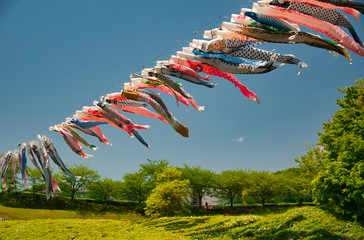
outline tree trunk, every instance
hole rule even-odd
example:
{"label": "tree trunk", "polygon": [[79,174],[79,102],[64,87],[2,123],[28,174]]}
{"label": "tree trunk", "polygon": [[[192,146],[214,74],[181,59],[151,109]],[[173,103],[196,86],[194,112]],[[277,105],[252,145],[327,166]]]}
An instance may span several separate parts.
{"label": "tree trunk", "polygon": [[75,194],[76,192],[75,191],[71,191],[71,199],[74,200]]}
{"label": "tree trunk", "polygon": [[232,209],[233,205],[233,202],[236,195],[236,193],[235,193],[231,195],[230,202],[230,206]]}
{"label": "tree trunk", "polygon": [[76,192],[75,185],[73,182],[71,190],[71,199],[74,200],[75,194]]}
{"label": "tree trunk", "polygon": [[200,194],[198,194],[199,203],[199,207],[202,208],[202,195]]}
{"label": "tree trunk", "polygon": [[266,198],[262,197],[262,204],[263,208],[265,204],[265,199]]}

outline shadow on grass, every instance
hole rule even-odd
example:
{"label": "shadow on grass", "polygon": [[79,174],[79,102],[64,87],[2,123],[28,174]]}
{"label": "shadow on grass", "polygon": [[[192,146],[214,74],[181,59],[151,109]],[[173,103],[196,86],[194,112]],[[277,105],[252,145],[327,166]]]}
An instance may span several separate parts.
{"label": "shadow on grass", "polygon": [[350,221],[358,223],[361,227],[364,227],[364,216],[359,217],[356,219],[352,216],[351,215],[347,216],[345,216],[341,214],[336,213],[333,206],[318,206],[319,208],[327,213],[332,215],[339,219],[343,220],[344,221]]}
{"label": "shadow on grass", "polygon": [[310,231],[301,230],[297,229],[293,229],[293,226],[299,222],[308,219],[303,215],[301,214],[289,219],[278,227],[267,230],[260,230],[264,226],[256,225],[256,226],[233,230],[231,231],[233,238],[247,238],[259,240],[267,240],[296,239],[329,239],[327,240],[336,239],[342,239],[342,236],[336,234],[324,229],[317,229]]}
{"label": "shadow on grass", "polygon": [[256,221],[250,221],[246,222],[243,220],[237,220],[233,222],[229,222],[232,220],[229,217],[225,218],[216,219],[216,217],[210,216],[203,217],[197,217],[189,218],[191,217],[175,218],[163,218],[152,221],[147,225],[155,227],[161,227],[168,231],[182,233],[185,235],[183,236],[191,237],[194,239],[208,239],[212,237],[217,237],[225,235],[231,235],[231,229],[236,227],[241,226],[255,222]]}
{"label": "shadow on grass", "polygon": [[271,240],[292,239],[312,239],[323,240],[321,239],[329,240],[333,240],[342,239],[342,237],[336,234],[334,234],[326,230],[321,230],[323,229],[308,232],[304,231],[300,231],[288,229],[285,229],[270,235],[261,235],[263,236],[255,235],[254,234],[249,236],[251,239],[260,240]]}
{"label": "shadow on grass", "polygon": [[[306,217],[301,214],[289,219],[278,227],[265,230],[265,226],[256,225],[251,227],[249,226],[245,228],[238,228],[231,231],[233,236],[238,237],[253,237],[257,235],[263,235],[259,237],[263,237],[262,239],[267,236],[267,235],[271,237],[275,234],[282,232],[289,229],[296,223],[304,220],[307,219]],[[264,227],[264,230],[260,230],[260,229]]]}
{"label": "shadow on grass", "polygon": [[315,204],[311,203],[306,203],[300,204],[296,203],[294,204],[290,204],[286,203],[288,204],[267,204],[263,206],[260,204],[253,204],[241,206],[236,206],[232,207],[222,206],[215,207],[214,209],[209,209],[205,211],[208,213],[213,214],[234,215],[245,215],[249,214],[254,215],[260,215],[275,214],[284,213],[293,208],[305,206],[315,206]]}
{"label": "shadow on grass", "polygon": [[[312,239],[322,240],[323,239],[332,240],[343,239],[340,235],[332,233],[326,230],[320,229],[312,231],[306,232],[308,231],[297,231],[286,229],[285,230],[278,232],[271,237],[273,237],[272,239],[276,240],[294,238],[302,237]],[[262,238],[258,238],[256,239],[260,239]]]}
{"label": "shadow on grass", "polygon": [[149,226],[158,227],[162,227],[169,231],[177,231],[181,229],[186,229],[194,227],[199,224],[203,224],[204,223],[210,219],[210,217],[196,218],[189,218],[185,217],[187,218],[180,218],[176,219],[176,218],[167,219],[165,218],[152,221],[148,223]]}
{"label": "shadow on grass", "polygon": [[289,228],[294,224],[296,223],[307,219],[308,218],[301,214],[299,215],[298,215],[290,219],[283,224],[282,224],[280,228],[283,229]]}
{"label": "shadow on grass", "polygon": [[224,224],[225,222],[226,221],[223,221],[199,228],[197,227],[190,232],[185,234],[187,236],[193,237],[195,239],[208,239],[211,237],[224,235],[229,232],[227,231],[231,228]]}

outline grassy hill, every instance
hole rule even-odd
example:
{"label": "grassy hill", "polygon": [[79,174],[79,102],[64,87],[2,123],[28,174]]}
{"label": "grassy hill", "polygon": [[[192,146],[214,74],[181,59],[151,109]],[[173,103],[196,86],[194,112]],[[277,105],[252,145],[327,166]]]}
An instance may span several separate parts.
{"label": "grassy hill", "polygon": [[357,239],[364,239],[364,227],[358,223],[349,222],[338,219],[318,207],[310,206],[292,208],[283,213],[269,214],[260,216],[256,215],[227,216],[221,215],[193,217],[174,217],[150,219],[131,213],[119,214],[115,213],[91,214],[79,213],[75,211],[55,210],[27,209],[5,207],[1,206],[0,211],[0,217],[7,217],[8,220],[0,222],[0,239],[102,239],[230,239]]}

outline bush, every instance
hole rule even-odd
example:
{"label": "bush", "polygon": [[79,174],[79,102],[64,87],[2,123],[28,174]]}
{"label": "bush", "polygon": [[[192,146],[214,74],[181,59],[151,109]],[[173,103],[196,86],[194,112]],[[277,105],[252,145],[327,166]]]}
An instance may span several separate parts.
{"label": "bush", "polygon": [[189,184],[189,180],[180,180],[182,172],[174,168],[165,168],[158,176],[157,184],[148,198],[146,204],[145,212],[147,216],[156,217],[168,216],[183,215],[189,213],[189,208],[185,201],[188,190]]}

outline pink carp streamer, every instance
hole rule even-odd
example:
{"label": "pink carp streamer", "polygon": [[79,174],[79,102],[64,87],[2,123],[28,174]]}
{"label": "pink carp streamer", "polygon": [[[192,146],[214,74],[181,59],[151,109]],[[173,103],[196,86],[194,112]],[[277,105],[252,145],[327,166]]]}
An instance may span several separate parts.
{"label": "pink carp streamer", "polygon": [[78,117],[85,120],[93,121],[106,122],[110,125],[116,128],[118,128],[127,132],[131,138],[133,136],[129,129],[125,127],[122,123],[112,118],[107,115],[106,116],[104,115],[99,111],[92,107],[83,107],[83,110],[81,111],[76,112],[76,117]]}
{"label": "pink carp streamer", "polygon": [[[190,104],[196,109],[200,111],[204,110],[204,107],[199,105],[193,98],[187,98],[180,93],[175,91],[172,89],[164,85],[156,84],[152,81],[158,80],[155,78],[151,78],[144,76],[138,75],[136,75],[141,77],[139,78],[132,78],[132,82],[124,84],[124,89],[129,90],[140,89],[151,88],[155,88],[164,93],[177,97],[178,101],[189,107],[189,103]],[[147,70],[146,69],[143,71],[150,71],[149,69]]]}
{"label": "pink carp streamer", "polygon": [[204,77],[201,76],[192,69],[186,66],[185,66],[178,64],[169,64],[168,67],[176,70],[179,71],[184,74],[188,76],[194,77],[197,78],[204,80],[210,80],[210,76]]}
{"label": "pink carp streamer", "polygon": [[102,139],[103,142],[107,144],[112,145],[111,143],[104,135],[101,131],[101,129],[97,126],[90,128],[92,130],[98,135],[100,139]]}
{"label": "pink carp streamer", "polygon": [[68,129],[61,125],[57,125],[50,128],[50,130],[59,132],[61,134],[65,141],[72,151],[84,158],[93,157],[92,155],[86,154],[83,150],[83,146],[82,148],[81,142],[74,137],[72,135],[68,130]]}
{"label": "pink carp streamer", "polygon": [[132,82],[130,83],[125,83],[124,85],[124,89],[129,90],[142,89],[149,88],[153,88],[157,89],[162,92],[170,95],[173,96],[177,95],[178,99],[178,101],[189,107],[189,104],[187,99],[182,96],[175,93],[169,88],[164,85],[155,84],[151,81],[146,80],[142,78],[131,78]]}
{"label": "pink carp streamer", "polygon": [[132,100],[141,101],[149,103],[155,110],[165,118],[174,130],[182,136],[184,137],[188,137],[189,135],[189,129],[178,121],[173,115],[169,113],[156,101],[149,95],[144,93],[130,90],[124,90],[122,94],[122,96],[128,98]]}
{"label": "pink carp streamer", "polygon": [[241,92],[247,97],[252,100],[258,102],[256,103],[260,103],[258,96],[253,92],[248,89],[247,87],[242,84],[235,78],[233,74],[227,73],[220,70],[207,64],[206,64],[196,61],[188,59],[176,57],[177,56],[172,56],[170,60],[171,63],[174,63],[184,65],[201,72],[212,75],[224,78],[228,80],[233,83],[235,87],[238,87]]}
{"label": "pink carp streamer", "polygon": [[115,108],[117,108],[125,112],[133,113],[134,114],[138,114],[147,117],[159,119],[161,121],[167,123],[167,121],[161,116],[152,112],[146,108],[145,107],[141,107],[125,106],[120,105],[118,101],[123,101],[127,99],[121,96],[122,92],[117,92],[119,93],[106,94],[108,95],[100,99]]}
{"label": "pink carp streamer", "polygon": [[12,176],[11,180],[13,187],[15,183],[15,176],[16,166],[19,159],[18,160],[19,156],[19,150],[14,150],[13,154],[12,169]]}
{"label": "pink carp streamer", "polygon": [[364,50],[360,48],[360,46],[347,34],[339,27],[327,22],[323,21],[317,19],[302,13],[295,11],[289,9],[285,10],[282,8],[274,6],[262,7],[255,3],[253,5],[253,9],[259,13],[274,17],[281,18],[294,23],[307,27],[316,31],[324,34],[333,40],[346,48],[351,51],[359,55],[364,57]]}
{"label": "pink carp streamer", "polygon": [[157,61],[157,66],[156,66],[151,70],[154,72],[171,76],[196,84],[211,88],[213,88],[217,85],[214,81],[210,82],[210,75],[205,78],[199,75],[198,73],[191,69],[185,66],[178,65],[174,66],[168,64],[168,61]]}

